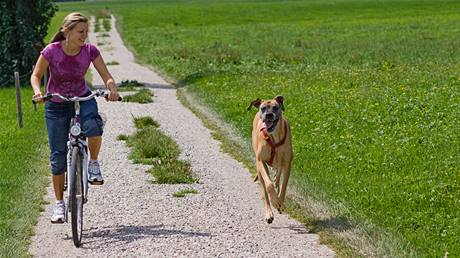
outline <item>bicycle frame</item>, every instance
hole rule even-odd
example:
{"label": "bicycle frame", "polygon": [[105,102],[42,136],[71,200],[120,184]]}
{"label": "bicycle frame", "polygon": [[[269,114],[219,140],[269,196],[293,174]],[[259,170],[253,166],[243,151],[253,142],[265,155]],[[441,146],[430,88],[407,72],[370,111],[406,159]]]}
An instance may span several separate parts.
{"label": "bicycle frame", "polygon": [[71,210],[72,237],[75,246],[80,248],[83,228],[83,205],[87,202],[88,184],[88,151],[86,138],[83,136],[80,124],[80,106],[79,101],[74,101],[75,115],[71,120],[70,125],[69,139],[67,143],[68,150],[67,155],[67,173],[68,177],[67,200],[68,202],[65,214],[65,221],[68,222],[68,210]]}
{"label": "bicycle frame", "polygon": [[[70,126],[69,139],[67,143],[68,152],[67,153],[67,172],[71,171],[72,153],[72,149],[76,146],[79,150],[79,152],[82,156],[82,166],[83,170],[82,172],[83,188],[82,195],[83,203],[87,203],[88,183],[88,148],[86,138],[82,134],[80,122],[80,106],[79,101],[74,101],[75,112],[75,116],[71,120]],[[68,180],[75,180],[69,177],[74,175],[69,174]],[[70,188],[67,189],[68,193],[68,197],[70,194]],[[68,204],[66,208],[70,207]]]}

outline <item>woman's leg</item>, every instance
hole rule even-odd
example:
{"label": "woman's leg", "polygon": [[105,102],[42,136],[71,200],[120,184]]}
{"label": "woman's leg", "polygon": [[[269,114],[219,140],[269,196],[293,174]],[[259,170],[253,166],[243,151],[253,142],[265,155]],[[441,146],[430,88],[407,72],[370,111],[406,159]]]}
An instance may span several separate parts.
{"label": "woman's leg", "polygon": [[94,136],[92,137],[88,137],[88,146],[90,154],[90,159],[93,160],[98,160],[98,157],[102,141],[102,137],[100,136]]}
{"label": "woman's leg", "polygon": [[97,160],[99,153],[102,141],[103,125],[102,119],[99,114],[98,110],[97,103],[94,98],[90,100],[86,101],[80,103],[80,111],[81,121],[83,133],[87,138],[88,142],[88,146],[90,154],[90,160]]}
{"label": "woman's leg", "polygon": [[53,175],[52,178],[54,190],[57,202],[58,201],[62,201],[63,199],[64,186],[65,178],[64,174],[60,174],[58,175]]}
{"label": "woman's leg", "polygon": [[53,184],[55,195],[57,201],[53,209],[53,214],[51,218],[51,223],[63,223],[65,218],[65,205],[63,201],[64,184],[65,178],[64,174],[67,169],[66,152],[67,154],[67,144],[70,120],[73,114],[73,110],[72,106],[61,103],[57,103],[47,102],[45,105],[45,113],[49,144],[50,148],[50,162]]}
{"label": "woman's leg", "polygon": [[98,112],[98,108],[95,99],[91,99],[80,103],[80,111],[83,134],[87,136],[90,159],[88,166],[88,172],[89,176],[88,181],[92,184],[100,185],[104,183],[98,160],[99,153],[102,141],[103,126],[103,122]]}

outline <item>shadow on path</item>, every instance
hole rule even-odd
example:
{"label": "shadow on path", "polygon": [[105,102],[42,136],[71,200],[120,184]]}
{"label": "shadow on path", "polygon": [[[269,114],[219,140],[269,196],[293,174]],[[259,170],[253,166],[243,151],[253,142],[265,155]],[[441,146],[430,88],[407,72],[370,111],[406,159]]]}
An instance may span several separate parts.
{"label": "shadow on path", "polygon": [[326,219],[318,220],[314,220],[308,223],[307,227],[300,225],[292,225],[284,227],[271,227],[274,229],[289,229],[296,232],[298,234],[315,234],[323,230],[329,230],[342,232],[351,229],[352,227],[351,223],[344,217],[335,217]]}
{"label": "shadow on path", "polygon": [[144,86],[149,88],[158,89],[163,89],[170,90],[177,89],[174,86],[166,84],[152,83],[144,83]]}
{"label": "shadow on path", "polygon": [[[117,227],[95,228],[89,228],[83,232],[82,247],[84,249],[96,249],[103,246],[105,247],[110,244],[126,244],[145,238],[165,238],[174,235],[181,235],[185,237],[209,237],[213,236],[209,233],[196,232],[171,229],[166,229],[167,226],[160,224],[162,225],[144,226],[121,225]],[[66,240],[72,240],[70,236],[66,238]]]}
{"label": "shadow on path", "polygon": [[275,229],[288,229],[297,233],[298,234],[311,234],[309,233],[305,226],[301,225],[290,225],[288,226],[283,227],[277,226],[273,226],[270,228]]}
{"label": "shadow on path", "polygon": [[[145,87],[156,89],[161,89],[172,90],[176,89],[174,86],[167,84],[153,83],[141,82],[139,83],[143,83]],[[95,89],[101,89],[105,90],[106,88],[106,86],[104,85],[93,85],[91,86]],[[121,83],[117,83],[117,87],[120,87]]]}

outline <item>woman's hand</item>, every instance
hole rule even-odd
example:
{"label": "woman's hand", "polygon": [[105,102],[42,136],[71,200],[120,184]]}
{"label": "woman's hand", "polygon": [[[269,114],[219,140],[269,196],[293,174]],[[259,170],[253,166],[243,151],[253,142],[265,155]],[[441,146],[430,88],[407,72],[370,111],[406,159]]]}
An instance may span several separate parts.
{"label": "woman's hand", "polygon": [[119,99],[119,95],[117,91],[115,90],[111,90],[109,91],[108,100],[111,101],[118,101]]}
{"label": "woman's hand", "polygon": [[44,102],[43,96],[41,92],[39,92],[41,91],[37,92],[32,96],[32,101],[33,99],[36,103],[40,103]]}

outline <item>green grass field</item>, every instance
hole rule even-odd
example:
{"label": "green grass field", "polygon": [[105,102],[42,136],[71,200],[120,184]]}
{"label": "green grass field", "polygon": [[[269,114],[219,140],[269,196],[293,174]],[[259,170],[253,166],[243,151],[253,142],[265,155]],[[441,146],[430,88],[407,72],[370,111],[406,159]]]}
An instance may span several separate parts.
{"label": "green grass field", "polygon": [[384,253],[405,256],[442,256],[447,251],[452,254],[459,253],[460,218],[460,145],[459,141],[460,79],[458,11],[460,4],[452,1],[336,1],[332,1],[252,2],[219,2],[169,3],[144,4],[143,9],[124,7],[113,11],[123,17],[123,37],[138,53],[142,61],[153,65],[187,86],[205,102],[241,131],[249,139],[252,113],[246,113],[244,109],[253,98],[269,98],[281,93],[286,99],[286,114],[292,125],[295,157],[291,182],[305,195],[310,195],[339,209],[339,213],[357,224],[363,220],[385,233],[401,240],[398,247],[380,243]]}
{"label": "green grass field", "polygon": [[295,157],[291,182],[302,194],[326,203],[354,223],[369,225],[364,229],[371,228],[370,235],[389,235],[398,240],[396,244],[382,241],[376,245],[383,253],[402,256],[443,256],[446,251],[452,254],[460,253],[460,172],[460,115],[460,60],[458,14],[460,3],[453,1],[349,1],[256,1],[246,2],[238,1],[160,2],[127,6],[113,6],[114,13],[123,17],[123,37],[137,52],[141,61],[155,66],[187,87],[238,129],[249,141],[251,120],[254,112],[246,113],[245,108],[253,98],[269,98],[281,93],[286,99],[286,114],[292,126]]}
{"label": "green grass field", "polygon": [[61,4],[58,16],[74,10],[86,11],[109,7],[117,17],[125,41],[136,51],[140,61],[154,66],[194,94],[236,128],[249,142],[251,121],[254,113],[244,111],[253,98],[270,98],[281,93],[286,99],[286,116],[290,121],[293,133],[295,156],[290,184],[298,193],[298,200],[311,198],[335,211],[333,219],[345,220],[362,229],[369,239],[371,252],[364,252],[364,256],[419,257],[443,257],[447,251],[452,258],[460,253],[460,38],[458,22],[460,18],[460,2],[444,0],[416,0],[257,1],[112,1]]}
{"label": "green grass field", "polygon": [[41,207],[47,181],[46,176],[48,172],[47,137],[44,119],[43,108],[39,108],[34,112],[30,100],[32,93],[32,89],[23,89],[21,93],[23,102],[23,129],[18,129],[15,88],[1,88],[0,93],[0,187],[0,257],[26,257],[28,252],[28,244]]}

